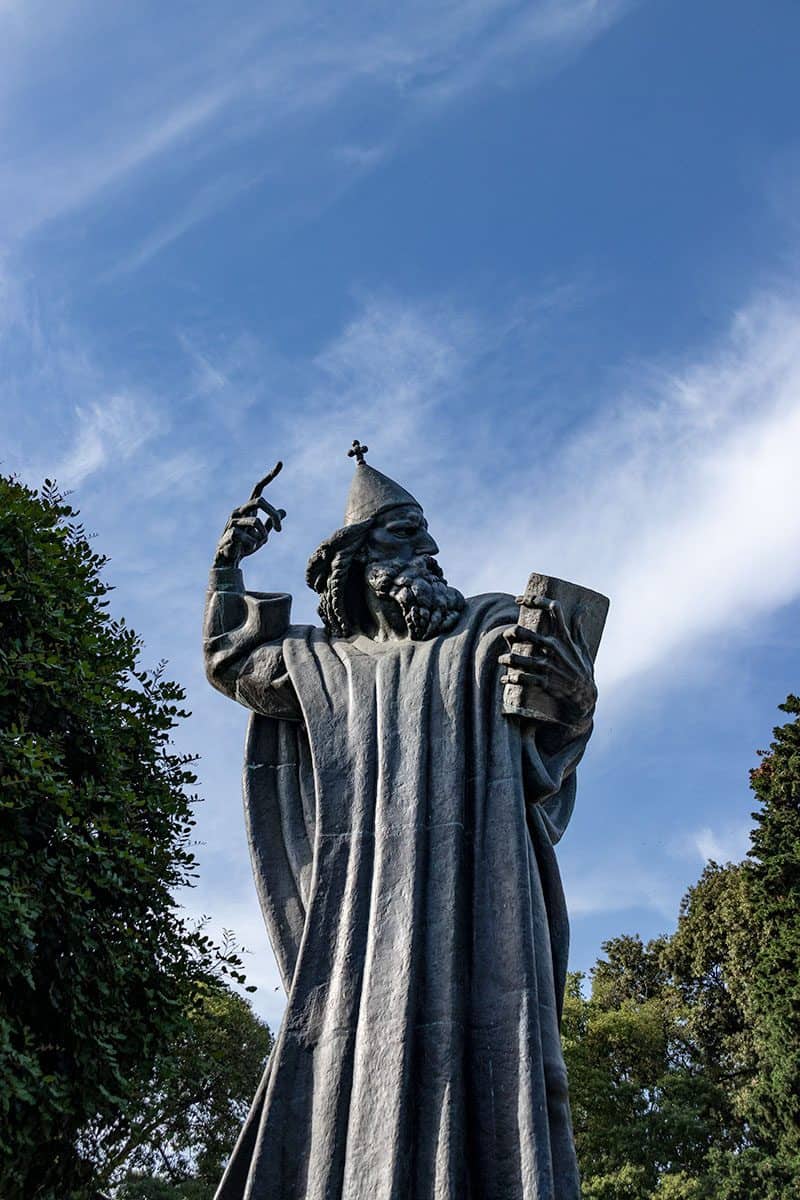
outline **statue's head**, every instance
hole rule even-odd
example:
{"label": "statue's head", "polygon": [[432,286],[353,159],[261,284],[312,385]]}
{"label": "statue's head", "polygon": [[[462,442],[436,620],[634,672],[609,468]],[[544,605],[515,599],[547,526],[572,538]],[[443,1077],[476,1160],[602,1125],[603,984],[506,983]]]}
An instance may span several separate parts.
{"label": "statue's head", "polygon": [[307,582],[321,596],[319,614],[330,635],[347,637],[357,633],[373,634],[382,617],[396,633],[419,641],[447,632],[456,624],[465,604],[462,594],[448,584],[437,561],[438,546],[430,534],[421,505],[408,491],[363,461],[366,448],[353,443],[357,465],[346,508],[344,525],[322,544],[308,562]]}

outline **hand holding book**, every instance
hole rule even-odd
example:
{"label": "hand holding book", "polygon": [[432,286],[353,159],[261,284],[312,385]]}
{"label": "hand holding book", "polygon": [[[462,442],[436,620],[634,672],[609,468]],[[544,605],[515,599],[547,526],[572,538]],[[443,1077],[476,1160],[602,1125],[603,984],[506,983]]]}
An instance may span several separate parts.
{"label": "hand holding book", "polygon": [[510,648],[499,660],[507,669],[504,676],[503,711],[508,716],[581,728],[591,723],[596,698],[593,665],[602,634],[609,603],[607,598],[595,592],[553,577],[531,574],[524,596],[519,598],[520,622],[503,633]]}

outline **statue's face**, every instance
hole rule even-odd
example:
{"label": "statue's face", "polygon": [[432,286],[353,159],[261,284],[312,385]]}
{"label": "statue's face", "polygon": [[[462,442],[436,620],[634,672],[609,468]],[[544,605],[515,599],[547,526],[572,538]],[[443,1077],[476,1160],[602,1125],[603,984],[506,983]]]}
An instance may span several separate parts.
{"label": "statue's face", "polygon": [[428,531],[424,515],[418,506],[410,504],[388,510],[376,518],[363,547],[364,577],[368,591],[367,604],[372,612],[376,603],[393,628],[418,641],[453,629],[464,606],[464,599],[460,592],[449,586],[435,557],[439,548]]}
{"label": "statue's face", "polygon": [[409,563],[415,559],[438,554],[440,549],[429,533],[427,522],[421,509],[415,505],[408,504],[391,509],[376,517],[367,539],[365,550],[365,558],[368,563],[389,560],[400,563]]}

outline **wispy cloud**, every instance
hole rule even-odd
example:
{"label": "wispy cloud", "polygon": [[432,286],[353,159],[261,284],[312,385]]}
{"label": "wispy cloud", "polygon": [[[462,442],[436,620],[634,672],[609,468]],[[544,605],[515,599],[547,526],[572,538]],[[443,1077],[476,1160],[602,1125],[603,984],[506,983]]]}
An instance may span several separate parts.
{"label": "wispy cloud", "polygon": [[564,884],[572,917],[581,917],[634,910],[651,910],[670,923],[674,922],[681,889],[659,863],[643,860],[642,856],[619,852],[600,864],[583,862],[567,857],[564,866]]}
{"label": "wispy cloud", "polygon": [[5,270],[0,273],[0,401],[6,422],[7,463],[35,484],[45,477],[54,478],[62,488],[73,489],[107,470],[113,475],[170,425],[168,417],[158,409],[142,387],[129,385],[121,376],[116,379],[96,362],[86,341],[62,316],[42,305],[35,289]]}
{"label": "wispy cloud", "polygon": [[716,830],[707,825],[690,832],[682,842],[680,848],[685,855],[698,859],[703,863],[712,860],[718,863],[738,862],[745,856],[750,846],[751,825],[744,822],[734,822]]}
{"label": "wispy cloud", "polygon": [[[235,195],[247,181],[215,191],[213,177],[228,170],[223,159],[226,146],[255,141],[254,158],[288,174],[300,169],[304,182],[311,162],[317,175],[327,160],[332,189],[378,164],[417,124],[477,87],[527,84],[562,64],[621,17],[634,0],[475,0],[462,4],[441,0],[398,7],[387,3],[332,16],[319,6],[279,5],[266,13],[248,5],[234,27],[212,5],[197,9],[191,27],[177,15],[158,10],[159,44],[140,47],[128,40],[150,27],[145,20],[137,28],[92,4],[75,4],[64,17],[39,4],[37,21],[15,21],[13,44],[0,58],[6,71],[4,188],[0,211],[7,237],[21,238],[50,220],[93,202],[124,180],[139,179],[157,163],[163,205],[165,180],[169,182],[167,216],[116,269],[133,269]],[[355,97],[362,112],[372,112],[373,131],[366,144],[350,116]],[[62,66],[78,53],[82,63],[80,88]],[[302,171],[294,148],[298,138],[309,139]],[[110,68],[119,103],[107,104]],[[148,71],[138,71],[138,49],[147,57]],[[28,64],[27,75],[14,70],[20,58]],[[101,59],[93,55],[93,44],[104,47]],[[69,110],[69,121],[59,122],[57,113]]]}
{"label": "wispy cloud", "polygon": [[200,222],[206,220],[222,209],[229,201],[254,185],[260,177],[259,173],[238,171],[230,173],[201,186],[182,210],[147,234],[130,254],[121,256],[103,277],[104,281],[109,281],[120,275],[137,270],[169,246],[176,242]]}
{"label": "wispy cloud", "polygon": [[[518,83],[520,69],[528,73],[533,69],[541,79],[558,68],[613,25],[634,6],[635,0],[544,0],[538,4],[502,5],[479,4],[471,7],[481,9],[483,22],[478,34],[480,42],[477,47],[473,41],[476,31],[471,21],[462,28],[463,42],[470,42],[468,53],[462,42],[449,62],[447,70],[431,70],[420,99],[424,106],[451,101],[491,81],[507,87]],[[504,19],[497,19],[505,8]]]}
{"label": "wispy cloud", "polygon": [[602,418],[567,454],[566,477],[571,483],[571,515],[581,531],[574,539],[570,559],[577,553],[614,598],[614,610],[602,659],[603,680],[609,688],[650,670],[664,670],[678,650],[727,628],[740,628],[795,598],[800,590],[800,509],[793,501],[800,436],[800,299],[795,295],[760,295],[735,316],[727,336],[688,364],[652,377],[646,369],[615,411]]}
{"label": "wispy cloud", "polygon": [[231,89],[223,89],[180,103],[171,112],[154,115],[151,123],[120,129],[110,126],[95,127],[96,113],[80,144],[36,145],[8,162],[2,213],[7,236],[22,237],[52,218],[65,214],[93,200],[107,188],[129,173],[146,164],[207,123],[221,109]]}
{"label": "wispy cloud", "polygon": [[94,473],[112,464],[115,468],[133,456],[143,444],[159,431],[159,421],[150,408],[135,396],[116,394],[88,406],[75,408],[77,435],[75,441],[62,458],[56,460],[53,474],[60,484],[70,488],[78,486]]}
{"label": "wispy cloud", "polygon": [[[688,667],[688,648],[702,640],[707,647],[722,630],[739,629],[800,595],[800,508],[793,502],[800,438],[800,300],[795,293],[758,295],[734,317],[727,335],[684,364],[631,365],[623,399],[602,404],[578,433],[547,452],[549,457],[515,473],[514,485],[491,536],[479,534],[481,553],[472,545],[464,565],[479,591],[502,585],[516,591],[528,569],[542,569],[605,591],[612,597],[612,609],[599,665],[606,693],[637,677]],[[547,489],[538,486],[537,470],[546,467]]]}

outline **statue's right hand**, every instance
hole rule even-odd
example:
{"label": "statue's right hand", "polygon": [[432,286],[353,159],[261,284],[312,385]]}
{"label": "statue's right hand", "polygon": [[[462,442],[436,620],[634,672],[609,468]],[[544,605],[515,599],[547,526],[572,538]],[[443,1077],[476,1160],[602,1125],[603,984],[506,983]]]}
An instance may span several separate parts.
{"label": "statue's right hand", "polygon": [[[214,567],[238,567],[241,559],[258,551],[267,541],[271,531],[281,532],[282,520],[286,515],[285,510],[272,506],[260,495],[268,483],[272,481],[282,468],[280,461],[265,478],[255,485],[248,502],[234,509],[224,529],[217,546],[214,562]],[[259,515],[260,511],[268,514],[265,521]]]}

